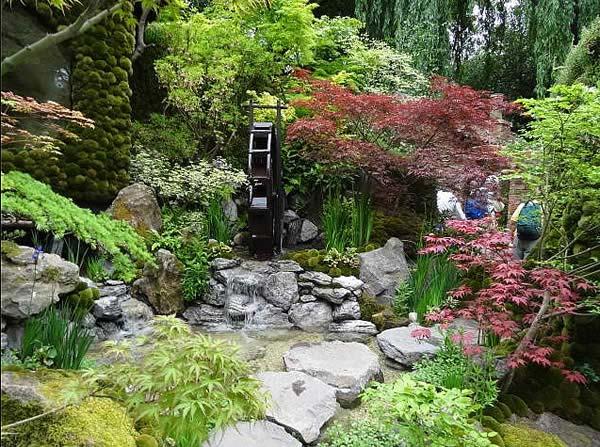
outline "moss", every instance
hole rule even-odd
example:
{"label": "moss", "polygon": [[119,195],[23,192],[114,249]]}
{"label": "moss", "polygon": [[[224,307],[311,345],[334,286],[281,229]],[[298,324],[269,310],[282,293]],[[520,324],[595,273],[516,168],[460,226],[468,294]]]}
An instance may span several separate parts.
{"label": "moss", "polygon": [[99,290],[95,288],[88,288],[79,292],[70,294],[64,297],[63,300],[68,303],[74,307],[87,311],[93,307],[94,302],[99,296]]}
{"label": "moss", "polygon": [[363,293],[358,300],[361,312],[362,318],[368,321],[372,321],[373,315],[383,311],[385,306],[382,305],[377,302],[375,297],[372,296],[367,293]]}
{"label": "moss", "polygon": [[308,267],[312,268],[316,268],[319,264],[319,258],[315,256],[316,257],[313,257],[309,258],[307,263]]}
{"label": "moss", "polygon": [[2,240],[0,244],[0,248],[2,255],[8,256],[9,257],[13,257],[17,256],[21,253],[21,249],[19,247],[15,242],[6,240]]}
{"label": "moss", "polygon": [[533,412],[537,414],[541,414],[544,413],[545,409],[544,405],[541,401],[537,400],[534,401],[529,403],[529,407]]}
{"label": "moss", "polygon": [[511,417],[513,412],[510,407],[506,404],[500,401],[495,403],[496,407],[501,410],[505,418],[507,419]]}
{"label": "moss", "polygon": [[146,434],[142,434],[136,438],[136,447],[158,447],[159,445],[156,439],[150,435]]}
{"label": "moss", "polygon": [[586,388],[584,388],[581,392],[581,399],[582,403],[586,404],[593,407],[597,407],[600,408],[600,393],[591,390]]}
{"label": "moss", "polygon": [[567,447],[556,435],[547,433],[519,424],[502,424],[500,434],[501,434],[506,447]]}
{"label": "moss", "polygon": [[490,417],[494,419],[498,422],[501,423],[505,421],[506,419],[503,412],[499,408],[495,406],[492,406],[485,409],[484,408],[483,414]]}
{"label": "moss", "polygon": [[381,331],[397,327],[404,326],[408,324],[408,320],[403,318],[398,317],[389,306],[384,306],[384,309],[380,312],[376,313],[371,316],[371,321],[376,325],[377,329]]}
{"label": "moss", "polygon": [[588,424],[593,428],[597,430],[600,430],[600,409],[594,409],[592,413],[590,418],[588,420]]}
{"label": "moss", "polygon": [[328,272],[329,275],[333,277],[338,277],[342,275],[341,269],[339,268],[331,268]]}
{"label": "moss", "polygon": [[495,432],[499,433],[501,429],[501,424],[492,417],[484,415],[481,419],[481,423],[483,427],[487,428]]}
{"label": "moss", "polygon": [[515,395],[511,394],[506,394],[501,397],[500,401],[508,406],[511,412],[516,414],[521,417],[526,417],[529,413],[529,409],[526,403],[519,397]]}
{"label": "moss", "polygon": [[561,406],[560,392],[558,388],[553,386],[549,386],[544,388],[537,393],[539,400],[543,403],[547,411],[552,411],[556,409]]}
{"label": "moss", "polygon": [[578,398],[580,395],[580,390],[579,386],[575,383],[570,382],[564,379],[559,388],[561,396],[571,398]]}

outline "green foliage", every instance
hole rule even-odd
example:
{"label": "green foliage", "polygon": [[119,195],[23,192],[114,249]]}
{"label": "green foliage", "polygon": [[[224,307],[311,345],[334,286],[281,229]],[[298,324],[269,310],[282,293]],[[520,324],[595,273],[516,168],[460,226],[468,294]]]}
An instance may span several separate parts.
{"label": "green foliage", "polygon": [[343,252],[350,244],[352,235],[352,206],[350,202],[342,197],[338,194],[334,194],[329,196],[323,205],[323,215],[322,222],[326,247],[328,250],[335,249],[339,252]]}
{"label": "green foliage", "polygon": [[246,176],[243,171],[232,168],[224,159],[217,159],[212,162],[202,160],[185,164],[170,161],[165,157],[153,150],[142,149],[132,157],[131,168],[132,179],[145,184],[153,189],[161,201],[172,205],[196,207],[208,207],[212,199],[222,199],[230,197],[232,193],[246,183]]}
{"label": "green foliage", "polygon": [[230,243],[232,236],[232,225],[228,218],[225,214],[220,200],[212,198],[206,210],[207,234],[210,239],[214,239],[219,242],[225,244]]}
{"label": "green foliage", "polygon": [[40,314],[30,318],[26,321],[19,358],[23,361],[27,359],[37,359],[44,366],[62,369],[79,369],[86,354],[94,338],[92,334],[83,326],[81,319],[86,309],[64,306],[60,309],[51,306]]}
{"label": "green foliage", "polygon": [[178,117],[167,116],[153,113],[149,117],[148,122],[133,122],[133,145],[136,147],[138,152],[142,150],[159,152],[161,155],[169,160],[177,162],[185,162],[193,157],[197,149],[196,142],[192,133]]}
{"label": "green foliage", "polygon": [[[564,270],[569,270],[569,265],[573,260],[573,245],[578,241],[574,239],[573,229],[561,228],[561,221],[570,205],[580,207],[582,198],[589,192],[590,197],[597,197],[600,180],[600,92],[596,89],[590,89],[579,83],[571,86],[557,85],[549,89],[551,96],[546,99],[537,100],[533,99],[520,101],[526,109],[526,114],[532,118],[521,139],[508,148],[507,154],[515,160],[517,167],[515,175],[523,179],[534,197],[538,197],[543,205],[544,223],[538,258],[552,253]],[[583,221],[577,231],[577,239],[598,234],[597,220],[590,218]]]}
{"label": "green foliage", "polygon": [[364,420],[353,420],[349,425],[333,424],[325,433],[325,440],[318,445],[324,447],[396,447],[403,444],[405,440],[403,431],[395,431],[386,425],[373,420]]}
{"label": "green foliage", "polygon": [[[417,447],[434,446],[438,447],[459,446],[465,447],[490,446],[489,433],[480,433],[469,416],[479,408],[470,398],[470,391],[454,389],[438,390],[435,386],[415,381],[405,375],[388,384],[377,384],[363,392],[363,401],[367,407],[368,415],[364,422],[371,432],[366,440],[377,439],[396,440],[400,433],[405,444]],[[356,428],[346,431],[336,428],[336,440],[329,444],[321,444],[328,447],[335,446],[366,446]]]}
{"label": "green foliage", "polygon": [[14,171],[2,175],[2,211],[11,214],[34,221],[37,229],[53,233],[55,237],[60,238],[69,232],[78,239],[88,244],[94,249],[102,249],[110,256],[115,268],[114,276],[129,282],[134,279],[136,274],[135,262],[152,262],[152,257],[146,248],[144,240],[140,237],[130,225],[125,222],[111,219],[107,214],[94,215],[91,211],[76,206],[71,200],[57,194],[48,186],[35,180],[26,174]]}
{"label": "green foliage", "polygon": [[85,275],[93,281],[96,282],[102,282],[108,279],[109,276],[107,272],[104,267],[106,261],[102,256],[98,257],[88,258],[85,265]]}
{"label": "green foliage", "polygon": [[[131,345],[124,342],[111,343],[107,353],[118,362],[96,373],[92,372],[92,380],[107,384],[126,404],[137,419],[156,428],[163,438],[171,438],[178,447],[196,446],[202,444],[212,429],[219,429],[238,420],[260,418],[264,416],[266,405],[265,397],[260,393],[260,383],[251,377],[247,363],[238,358],[236,349],[233,345],[191,331],[188,325],[174,317],[158,316],[154,322],[154,336],[148,352],[140,359],[134,358]],[[153,396],[151,401],[146,396]]]}
{"label": "green foliage", "polygon": [[351,243],[353,247],[361,247],[365,246],[370,242],[373,226],[373,213],[371,196],[366,193],[357,193],[354,198],[354,202],[351,215],[351,226],[352,232]]}
{"label": "green foliage", "polygon": [[421,360],[414,365],[415,371],[414,378],[444,388],[468,389],[472,391],[472,399],[483,408],[492,405],[498,397],[498,391],[495,370],[492,360],[489,356],[483,358],[483,365],[481,366],[463,352],[462,344],[454,343],[447,334],[442,347],[434,358]]}
{"label": "green foliage", "polygon": [[350,248],[341,253],[335,249],[327,250],[318,250],[314,249],[297,251],[287,254],[288,258],[297,262],[306,270],[316,271],[326,273],[333,277],[344,276],[358,276],[359,272],[358,269],[359,265],[357,253],[356,249]]}
{"label": "green foliage", "polygon": [[371,240],[380,245],[384,245],[391,237],[396,237],[404,241],[409,241],[414,243],[405,243],[405,250],[408,255],[416,255],[415,245],[418,241],[421,235],[423,227],[423,218],[418,214],[410,210],[409,205],[391,214],[385,214],[381,211],[376,211],[374,214],[372,235]]}
{"label": "green foliage", "polygon": [[163,226],[161,234],[155,233],[152,242],[152,249],[164,248],[170,251],[181,261],[184,266],[182,285],[184,298],[191,301],[198,298],[207,288],[209,276],[209,256],[206,239],[206,220],[197,212],[190,212],[180,208],[163,208],[162,212],[163,220]]}
{"label": "green foliage", "polygon": [[566,58],[564,66],[561,70],[557,80],[557,84],[566,84],[581,83],[590,86],[596,86],[600,81],[600,56],[598,48],[600,48],[600,16],[590,24],[582,33],[581,39],[577,45],[572,48]]}
{"label": "green foliage", "polygon": [[418,318],[422,320],[431,309],[440,307],[448,301],[448,292],[457,287],[460,283],[460,273],[453,263],[447,259],[445,255],[429,255],[419,255],[419,256],[408,280],[409,287],[414,293],[406,295],[397,293],[396,297],[400,302],[407,301],[408,308],[412,311],[417,312]]}
{"label": "green foliage", "polygon": [[557,436],[553,434],[547,433],[534,429],[522,424],[502,424],[500,433],[506,447],[519,447],[527,445],[529,447],[566,447],[566,444]]}
{"label": "green foliage", "polygon": [[395,314],[399,316],[406,316],[410,311],[410,304],[409,304],[412,300],[415,293],[414,289],[409,281],[401,281],[396,288],[395,293],[393,304],[393,309]]}

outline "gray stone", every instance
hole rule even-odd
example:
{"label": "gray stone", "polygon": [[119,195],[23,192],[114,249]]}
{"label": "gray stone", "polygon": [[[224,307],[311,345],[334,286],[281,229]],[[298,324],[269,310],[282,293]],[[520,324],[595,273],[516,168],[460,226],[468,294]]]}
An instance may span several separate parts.
{"label": "gray stone", "polygon": [[304,303],[312,302],[317,301],[317,298],[314,296],[309,294],[305,294],[300,296],[300,301]]}
{"label": "gray stone", "polygon": [[143,272],[144,276],[134,282],[132,289],[132,294],[136,297],[145,297],[155,310],[157,314],[169,315],[182,311],[184,307],[182,289],[181,285],[183,272],[183,264],[170,252],[163,249],[159,249],[156,256],[156,267],[147,264]]}
{"label": "gray stone", "polygon": [[122,302],[121,303],[123,325],[123,329],[126,331],[134,334],[143,331],[148,325],[149,321],[151,321],[154,315],[150,306],[136,299],[131,298]]}
{"label": "gray stone", "polygon": [[357,301],[351,301],[347,300],[338,305],[333,308],[333,320],[337,322],[344,320],[357,320],[361,318],[361,314],[360,307]]}
{"label": "gray stone", "polygon": [[600,432],[595,430],[588,426],[582,425],[577,425],[558,416],[548,412],[546,412],[533,419],[529,418],[519,418],[519,422],[523,423],[531,427],[544,432],[555,434],[569,447],[600,447]]}
{"label": "gray stone", "polygon": [[6,333],[2,332],[0,335],[0,350],[3,350],[7,348],[8,346],[8,336]]}
{"label": "gray stone", "polygon": [[432,357],[438,351],[438,347],[425,341],[420,341],[411,336],[411,332],[417,328],[412,325],[408,327],[400,327],[386,330],[377,335],[377,341],[379,346],[385,355],[396,362],[405,367],[410,367],[415,363],[425,357]]}
{"label": "gray stone", "polygon": [[187,320],[191,324],[222,324],[226,323],[225,309],[221,307],[217,307],[206,304],[188,307],[183,313],[183,318]]}
{"label": "gray stone", "polygon": [[267,263],[261,261],[251,260],[247,260],[242,263],[241,267],[244,269],[254,273],[263,274],[270,274],[275,272],[275,269]]}
{"label": "gray stone", "polygon": [[208,304],[216,306],[224,306],[226,299],[226,287],[218,282],[211,278],[209,281],[209,287],[207,291],[201,299]]}
{"label": "gray stone", "polygon": [[274,268],[281,272],[289,272],[300,273],[305,270],[296,262],[292,260],[279,260],[271,263],[270,265]]}
{"label": "gray stone", "polygon": [[118,284],[114,284],[110,285],[107,281],[106,285],[101,285],[99,288],[100,297],[111,296],[115,296],[119,297],[127,294],[128,290],[127,291],[127,287],[124,283]]}
{"label": "gray stone", "polygon": [[285,210],[283,214],[283,224],[287,224],[293,221],[300,219],[300,218],[296,212],[292,210]]}
{"label": "gray stone", "polygon": [[114,296],[106,296],[99,299],[95,301],[91,311],[93,315],[96,319],[107,320],[117,320],[122,314],[122,310],[119,301],[118,297]]}
{"label": "gray stone", "polygon": [[22,404],[33,403],[44,405],[49,404],[46,398],[42,393],[40,387],[40,382],[30,374],[19,373],[7,371],[2,371],[0,385],[2,395],[6,395],[10,399],[15,400]]}
{"label": "gray stone", "polygon": [[359,343],[346,343],[338,341],[315,343],[302,343],[294,346],[284,354],[284,363],[287,371],[301,371],[322,381],[336,388],[336,399],[344,406],[352,405],[357,399],[361,391],[373,380],[382,381],[382,374],[377,355],[366,346]]}
{"label": "gray stone", "polygon": [[144,236],[150,235],[153,230],[159,232],[162,226],[162,217],[160,208],[151,188],[141,183],[135,183],[120,190],[117,196],[109,207],[107,211],[114,219],[123,220],[131,224],[138,233]]}
{"label": "gray stone", "polygon": [[96,318],[90,313],[88,313],[83,317],[82,322],[82,326],[86,328],[87,329],[94,329],[96,324]]}
{"label": "gray stone", "polygon": [[292,305],[289,311],[289,318],[294,325],[306,331],[324,331],[332,321],[333,318],[331,306],[327,303],[320,301],[315,302],[299,303]]}
{"label": "gray stone", "polygon": [[257,378],[261,381],[263,390],[271,397],[270,404],[266,414],[267,418],[299,435],[303,442],[309,444],[317,440],[320,434],[321,429],[335,414],[339,407],[336,401],[336,392],[334,388],[315,378],[301,372],[294,371],[292,372],[266,372],[258,374]]}
{"label": "gray stone", "polygon": [[123,281],[119,280],[110,279],[106,281],[105,280],[105,284],[109,286],[114,286],[126,284]]}
{"label": "gray stone", "polygon": [[232,294],[227,297],[225,308],[228,315],[232,318],[236,318],[244,317],[248,312],[248,308],[253,302],[252,298],[246,295],[238,294]]}
{"label": "gray stone", "polygon": [[364,343],[368,342],[371,338],[379,332],[376,327],[372,322],[361,320],[345,320],[338,323],[331,323],[328,328],[329,332],[327,335],[328,340],[354,341]]}
{"label": "gray stone", "polygon": [[299,275],[299,280],[305,282],[309,282],[321,286],[332,286],[332,277],[326,274],[321,272],[308,271]]}
{"label": "gray stone", "polygon": [[340,276],[332,279],[332,283],[333,287],[339,287],[347,289],[351,291],[355,291],[361,289],[365,283],[363,281],[353,276]]}
{"label": "gray stone", "polygon": [[96,327],[95,331],[96,337],[99,341],[102,341],[114,338],[119,332],[119,328],[114,321],[108,321],[98,320],[96,323]]}
{"label": "gray stone", "polygon": [[409,270],[404,253],[403,244],[398,238],[392,238],[387,241],[384,247],[371,251],[359,254],[360,266],[360,278],[365,284],[364,290],[370,294],[379,298],[380,303],[391,304],[395,293],[395,290],[399,282],[405,280],[409,277]]}
{"label": "gray stone", "polygon": [[40,313],[50,305],[59,301],[59,294],[64,294],[74,291],[79,284],[79,268],[76,264],[69,262],[54,254],[40,253],[36,266],[33,261],[34,249],[30,247],[14,245],[14,254],[8,250],[2,255],[1,264],[1,316],[17,319],[25,319],[29,316]]}
{"label": "gray stone", "polygon": [[265,282],[263,289],[263,296],[270,303],[287,311],[293,303],[298,301],[299,297],[298,284],[297,285],[296,275],[292,272],[279,272],[270,275]]}
{"label": "gray stone", "polygon": [[310,241],[314,239],[318,236],[318,227],[308,219],[303,219],[300,229],[299,240],[302,244]]}
{"label": "gray stone", "polygon": [[214,270],[219,270],[228,269],[236,267],[240,265],[240,261],[241,260],[237,259],[215,258],[211,263],[211,268]]}
{"label": "gray stone", "polygon": [[233,240],[233,245],[237,246],[241,246],[246,245],[246,244],[248,240],[248,233],[246,232],[239,232],[234,235]]}
{"label": "gray stone", "polygon": [[288,329],[293,326],[289,320],[288,315],[280,308],[267,303],[266,304],[259,306],[257,311],[253,315],[251,321],[251,325],[266,328]]}
{"label": "gray stone", "polygon": [[223,211],[225,216],[227,217],[230,222],[236,222],[238,218],[238,210],[235,201],[230,199],[231,200],[224,201],[222,204]]}
{"label": "gray stone", "polygon": [[349,290],[342,288],[329,288],[315,287],[312,292],[317,297],[328,301],[334,304],[341,304],[345,298],[352,294]]}
{"label": "gray stone", "polygon": [[207,441],[201,447],[302,447],[301,443],[285,431],[283,427],[268,421],[254,421],[252,422],[239,422],[222,430],[214,432]]}

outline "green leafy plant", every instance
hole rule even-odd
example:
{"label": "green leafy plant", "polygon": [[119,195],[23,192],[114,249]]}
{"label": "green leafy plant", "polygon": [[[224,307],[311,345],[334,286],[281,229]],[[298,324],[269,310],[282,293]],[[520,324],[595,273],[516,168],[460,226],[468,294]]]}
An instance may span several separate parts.
{"label": "green leafy plant", "polygon": [[261,418],[265,415],[266,399],[260,390],[260,383],[250,376],[249,365],[237,356],[237,347],[225,341],[219,341],[207,336],[192,332],[188,325],[174,317],[158,316],[153,322],[154,334],[147,353],[140,359],[134,358],[132,345],[127,342],[113,342],[108,345],[107,355],[116,362],[88,375],[89,383],[93,387],[107,385],[106,392],[112,392],[125,402],[136,419],[153,428],[159,436],[179,447],[198,446],[204,442],[212,429],[219,429],[238,420]]}
{"label": "green leafy plant", "polygon": [[423,381],[441,387],[449,389],[455,388],[472,390],[472,399],[483,408],[494,404],[498,396],[496,374],[490,352],[480,357],[481,362],[477,363],[464,352],[465,347],[461,341],[464,335],[457,333],[454,338],[451,334],[446,334],[443,345],[434,358],[421,360],[414,365],[414,376],[416,380]]}
{"label": "green leafy plant", "polygon": [[102,282],[108,279],[109,275],[104,266],[106,262],[106,258],[99,256],[101,257],[91,257],[86,260],[85,267],[85,272],[86,276],[95,282]]}
{"label": "green leafy plant", "polygon": [[350,203],[338,194],[333,194],[327,199],[323,205],[323,216],[322,223],[325,237],[325,241],[327,250],[335,249],[339,252],[343,252],[350,243],[351,239],[351,222]]}
{"label": "green leafy plant", "polygon": [[63,369],[79,369],[94,338],[90,331],[83,326],[82,321],[83,313],[80,309],[69,306],[57,307],[51,306],[38,315],[32,317],[26,321],[23,336],[21,349],[18,356],[23,363],[32,360],[48,367]]}
{"label": "green leafy plant", "polygon": [[350,446],[357,447],[381,444],[368,444],[360,439],[363,435],[355,429],[363,426],[370,427],[370,441],[374,439],[384,439],[384,444],[401,436],[405,444],[416,447],[434,446],[439,447],[455,446],[468,447],[483,447],[492,445],[489,439],[493,433],[479,432],[470,416],[480,408],[470,397],[470,390],[450,389],[439,389],[435,386],[422,382],[418,382],[405,375],[393,382],[386,384],[375,384],[363,393],[363,401],[367,407],[368,415],[363,422],[347,430],[336,428],[336,439],[329,443],[321,444],[326,447]]}
{"label": "green leafy plant", "polygon": [[94,249],[101,248],[105,250],[113,263],[115,276],[129,282],[136,277],[136,262],[154,262],[146,247],[145,242],[128,223],[115,220],[104,214],[95,215],[89,210],[78,207],[71,200],[53,192],[50,187],[21,172],[12,171],[2,175],[1,197],[2,201],[2,212],[33,220],[38,230],[53,233],[55,237],[60,238],[69,233]]}
{"label": "green leafy plant", "polygon": [[371,196],[364,192],[355,194],[351,217],[352,239],[352,247],[361,247],[367,245],[370,241],[371,235],[373,228],[374,217]]}
{"label": "green leafy plant", "polygon": [[186,162],[193,158],[197,149],[197,145],[193,134],[185,124],[176,116],[168,116],[152,113],[147,122],[133,122],[133,134],[132,136],[134,149],[137,153],[141,151],[152,152],[156,148],[160,148],[160,154],[172,161],[179,162]]}
{"label": "green leafy plant", "polygon": [[212,198],[206,210],[206,217],[208,236],[210,239],[214,239],[221,243],[227,244],[231,241],[232,235],[232,226],[228,218],[225,214],[220,200]]}

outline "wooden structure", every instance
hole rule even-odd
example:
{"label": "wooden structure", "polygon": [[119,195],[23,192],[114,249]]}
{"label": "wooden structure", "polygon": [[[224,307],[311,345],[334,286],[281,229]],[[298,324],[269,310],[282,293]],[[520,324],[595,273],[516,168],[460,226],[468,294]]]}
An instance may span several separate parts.
{"label": "wooden structure", "polygon": [[[285,197],[283,189],[282,178],[280,135],[281,110],[287,108],[278,101],[276,106],[257,105],[252,103],[248,103],[250,128],[248,158],[249,198],[248,224],[250,235],[250,253],[260,259],[268,259],[276,252],[281,251],[283,232],[283,216]],[[254,122],[254,109],[276,109],[277,113],[276,122]]]}

